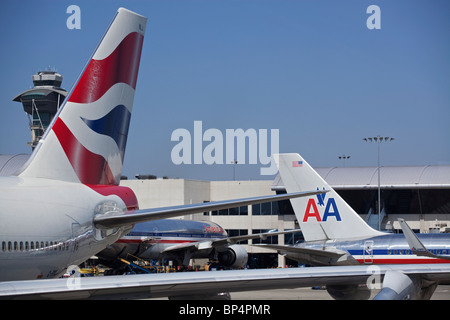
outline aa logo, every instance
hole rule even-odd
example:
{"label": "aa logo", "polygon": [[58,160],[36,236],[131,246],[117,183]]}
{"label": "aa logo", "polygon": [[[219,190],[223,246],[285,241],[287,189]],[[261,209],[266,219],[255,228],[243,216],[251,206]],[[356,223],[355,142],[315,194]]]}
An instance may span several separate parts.
{"label": "aa logo", "polygon": [[[317,194],[317,204],[313,198],[309,199],[307,204],[303,220],[303,222],[307,222],[310,217],[315,218],[319,222],[323,221],[323,222],[327,221],[329,217],[335,217],[336,221],[341,221],[341,217],[334,198],[329,198],[326,202],[326,206],[325,204],[326,193]],[[321,207],[325,206],[325,210],[324,211],[322,219],[317,206],[318,205]],[[316,189],[319,190],[319,188]]]}

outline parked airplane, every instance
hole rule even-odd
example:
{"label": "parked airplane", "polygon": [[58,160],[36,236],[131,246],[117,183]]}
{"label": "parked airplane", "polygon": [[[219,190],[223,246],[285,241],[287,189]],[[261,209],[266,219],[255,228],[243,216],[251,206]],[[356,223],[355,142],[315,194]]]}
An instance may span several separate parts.
{"label": "parked airplane", "polygon": [[[108,246],[96,255],[102,264],[111,267],[110,274],[121,274],[128,267],[118,258],[127,259],[129,255],[148,260],[174,260],[179,265],[187,266],[190,259],[198,259],[205,258],[216,261],[215,265],[220,268],[241,268],[245,266],[248,259],[248,254],[246,250],[236,243],[251,239],[260,238],[264,239],[270,236],[281,234],[300,232],[300,229],[280,232],[270,231],[266,233],[229,237],[221,226],[209,221],[201,221],[162,219],[154,221],[149,221],[136,224],[130,232],[113,244]],[[28,158],[23,157],[22,167]]]}
{"label": "parked airplane", "polygon": [[[120,8],[113,22],[68,98],[21,172],[14,176],[0,178],[0,271],[0,280],[47,278],[55,277],[62,273],[68,265],[77,264],[103,249],[129,232],[132,224],[181,215],[278,200],[321,194],[320,199],[324,202],[323,190],[282,195],[144,210],[137,210],[137,200],[131,189],[118,186],[129,122],[146,19],[125,9]],[[11,281],[0,281],[0,298],[79,298],[171,296],[192,298],[222,292],[304,287],[326,285],[334,290],[334,297],[347,298],[359,297],[358,286],[378,278],[384,283],[379,297],[393,299],[429,297],[433,287],[441,281],[450,279],[450,265],[424,265],[385,265],[377,267],[364,265],[303,268],[222,271],[81,278]],[[307,217],[311,215],[322,222],[344,221],[348,216],[338,209],[341,204],[332,201],[322,217],[315,211],[313,203]],[[325,223],[316,225],[323,235],[334,236]],[[363,236],[364,232],[348,229],[359,236]]]}
{"label": "parked airplane", "polygon": [[246,266],[248,259],[248,254],[244,247],[236,243],[243,241],[258,238],[264,238],[281,234],[300,232],[299,229],[279,232],[275,231],[255,234],[228,237],[227,232],[219,225],[210,221],[199,221],[163,219],[155,221],[150,221],[136,224],[129,233],[96,255],[102,263],[111,266],[118,271],[122,270],[119,258],[127,259],[129,255],[147,260],[175,260],[177,265],[188,266],[190,259],[206,258],[217,262],[219,267],[238,269]]}
{"label": "parked airplane", "polygon": [[0,177],[0,281],[57,277],[63,274],[69,265],[77,265],[127,234],[135,223],[263,202],[281,200],[280,196],[270,196],[142,210],[138,210],[138,203],[135,195],[130,188],[118,186],[120,178],[133,102],[146,23],[146,18],[121,7],[76,84],[24,167],[14,176]]}
{"label": "parked airplane", "polygon": [[[273,245],[268,244],[263,246],[270,247],[292,259],[308,265],[346,265],[369,264],[415,264],[450,263],[450,234],[418,234],[417,236],[427,249],[425,254],[419,255],[417,251],[410,248],[404,234],[393,234],[385,233],[372,229],[322,178],[299,154],[281,154],[275,157],[278,163],[280,175],[288,192],[296,192],[304,190],[329,190],[329,192],[301,199],[291,199],[291,203],[306,241],[291,246]],[[406,224],[403,220],[402,227]]]}

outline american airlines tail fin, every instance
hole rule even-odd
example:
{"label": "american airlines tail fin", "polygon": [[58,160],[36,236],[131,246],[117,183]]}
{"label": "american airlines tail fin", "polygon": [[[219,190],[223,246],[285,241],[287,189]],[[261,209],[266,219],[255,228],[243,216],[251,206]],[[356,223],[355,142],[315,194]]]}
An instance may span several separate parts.
{"label": "american airlines tail fin", "polygon": [[137,79],[146,22],[146,18],[121,7],[110,26],[62,107],[36,148],[32,156],[19,175],[23,177],[35,177],[77,182],[90,185],[104,184],[109,185],[118,185],[120,179]]}
{"label": "american airlines tail fin", "polygon": [[328,192],[311,197],[298,198],[290,200],[293,208],[306,241],[365,238],[384,234],[383,233],[372,229],[327,183],[299,154],[280,154],[274,156],[279,168],[280,175],[288,193],[309,190],[323,190]]}

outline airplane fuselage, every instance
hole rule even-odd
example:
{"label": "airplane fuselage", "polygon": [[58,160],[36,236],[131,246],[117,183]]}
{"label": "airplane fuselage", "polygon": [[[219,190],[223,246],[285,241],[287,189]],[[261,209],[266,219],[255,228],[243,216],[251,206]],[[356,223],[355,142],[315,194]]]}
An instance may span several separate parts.
{"label": "airplane fuselage", "polygon": [[[176,260],[183,260],[182,256],[176,253],[168,254],[163,254],[163,250],[178,244],[198,242],[222,239],[228,236],[223,228],[213,222],[184,220],[162,219],[163,220],[150,221],[142,223],[136,224],[129,233],[107,248],[99,253],[99,257],[112,261],[119,257],[127,258],[128,253],[143,259],[159,259],[163,257]],[[191,257],[194,258],[201,258],[208,257],[210,252],[201,251]]]}
{"label": "airplane fuselage", "polygon": [[137,208],[137,202],[135,196],[130,189],[116,186],[102,186],[90,187],[82,184],[48,179],[12,177],[0,177],[0,281],[58,277],[63,274],[68,266],[78,264],[100,251],[127,233],[131,227],[105,230],[96,228],[93,222],[93,217],[97,214]]}
{"label": "airplane fuselage", "polygon": [[[388,234],[379,236],[357,240],[345,240],[313,241],[300,243],[295,246],[304,248],[320,250],[330,250],[328,251],[338,250],[347,252],[352,258],[360,264],[418,264],[441,263],[450,263],[450,260],[419,256],[411,252],[410,248],[403,234]],[[428,250],[438,255],[446,255],[450,256],[450,234],[419,234],[417,235]]]}

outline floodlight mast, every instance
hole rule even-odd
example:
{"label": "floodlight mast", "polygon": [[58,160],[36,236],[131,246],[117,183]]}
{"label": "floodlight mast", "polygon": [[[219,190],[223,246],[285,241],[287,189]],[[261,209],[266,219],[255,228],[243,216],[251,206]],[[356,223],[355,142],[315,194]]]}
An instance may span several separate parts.
{"label": "floodlight mast", "polygon": [[382,137],[378,135],[378,136],[374,137],[370,137],[364,138],[362,139],[366,142],[376,142],[378,146],[378,165],[377,169],[378,173],[378,206],[377,204],[378,210],[378,230],[381,231],[381,197],[380,176],[380,144],[383,142],[390,142],[394,140],[395,140],[395,138],[389,137]]}
{"label": "floodlight mast", "polygon": [[346,160],[350,159],[351,156],[343,154],[343,155],[338,156],[339,159],[342,160],[343,160],[343,164],[344,168],[346,166],[345,164]]}

